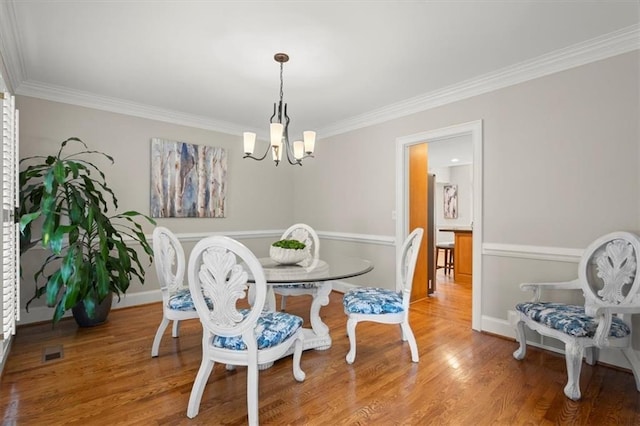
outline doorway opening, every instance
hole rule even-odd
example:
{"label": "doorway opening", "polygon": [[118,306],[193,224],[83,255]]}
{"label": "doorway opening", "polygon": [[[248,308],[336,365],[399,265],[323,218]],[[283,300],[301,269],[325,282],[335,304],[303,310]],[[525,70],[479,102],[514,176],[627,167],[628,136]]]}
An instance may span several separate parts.
{"label": "doorway opening", "polygon": [[[472,264],[473,273],[472,280],[472,329],[482,331],[481,321],[482,315],[481,305],[482,285],[482,260],[481,256],[482,238],[482,190],[482,147],[483,143],[482,130],[482,121],[479,120],[401,137],[396,140],[396,157],[395,161],[396,177],[396,241],[403,241],[409,233],[408,207],[409,203],[409,150],[411,146],[427,142],[433,142],[467,135],[471,138],[473,149],[473,165],[472,169],[473,185],[473,231]],[[400,245],[396,243],[396,250],[400,250]]]}

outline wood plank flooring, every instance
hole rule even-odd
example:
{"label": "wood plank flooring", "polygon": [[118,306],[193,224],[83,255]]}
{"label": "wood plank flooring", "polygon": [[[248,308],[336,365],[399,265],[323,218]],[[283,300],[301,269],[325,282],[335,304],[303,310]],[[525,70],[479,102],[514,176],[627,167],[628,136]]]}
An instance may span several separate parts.
{"label": "wood plank flooring", "polygon": [[[631,373],[600,365],[584,365],[581,377],[582,400],[574,403],[562,394],[566,379],[564,357],[530,347],[525,361],[517,361],[511,356],[517,345],[514,341],[472,331],[470,289],[446,279],[439,282],[436,295],[412,304],[410,317],[421,357],[419,363],[411,363],[408,345],[401,342],[399,327],[368,323],[358,324],[356,362],[350,366],[344,360],[349,344],[345,333],[346,319],[341,306],[342,294],[333,292],[330,305],[322,309],[322,317],[331,329],[333,345],[328,351],[305,351],[301,361],[308,378],[301,384],[293,379],[291,357],[279,361],[271,368],[260,373],[259,396],[261,425],[540,425],[545,424],[640,425],[640,398]],[[73,320],[64,320],[52,329],[50,323],[20,327],[0,383],[0,417],[4,425],[246,425],[246,370],[226,371],[223,365],[216,365],[205,390],[199,415],[191,421],[185,414],[191,387],[201,359],[201,326],[197,320],[182,323],[180,337],[174,340],[167,329],[157,358],[150,358],[150,347],[162,314],[159,303],[112,311],[107,325],[80,330]],[[309,297],[288,298],[288,310],[308,320]],[[63,358],[43,362],[43,350],[62,344]]]}

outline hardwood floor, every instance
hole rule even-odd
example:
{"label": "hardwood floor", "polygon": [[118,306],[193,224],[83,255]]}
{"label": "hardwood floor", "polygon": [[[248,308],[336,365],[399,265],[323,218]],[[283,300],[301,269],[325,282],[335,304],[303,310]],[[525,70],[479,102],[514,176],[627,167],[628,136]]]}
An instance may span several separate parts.
{"label": "hardwood floor", "polygon": [[[411,363],[408,345],[401,342],[399,327],[368,323],[359,324],[357,330],[358,347],[355,363],[349,366],[344,360],[349,344],[345,333],[346,319],[341,306],[342,294],[333,292],[329,306],[323,308],[322,315],[332,332],[333,346],[327,351],[306,351],[302,358],[302,367],[308,376],[302,384],[293,379],[291,357],[279,361],[271,368],[260,373],[260,420],[262,424],[329,425],[461,425],[576,424],[640,424],[640,396],[631,373],[604,366],[584,365],[581,378],[582,400],[574,403],[563,395],[566,380],[565,363],[563,356],[530,348],[525,361],[516,361],[511,354],[517,348],[514,341],[471,331],[470,288],[445,279],[439,283],[436,294],[411,306],[411,321],[421,356],[419,363]],[[162,313],[159,303],[145,306],[111,311],[109,323],[95,328],[79,329],[73,320],[64,320],[54,328],[47,324],[20,327],[1,380],[0,408],[3,425],[153,425],[246,424],[246,371],[242,368],[229,372],[221,365],[216,365],[204,393],[199,415],[191,421],[186,416],[187,401],[201,357],[201,327],[197,319],[183,323],[180,338],[174,340],[167,329],[158,358],[150,358],[150,347]],[[288,310],[308,320],[309,297],[292,297],[287,300]],[[43,350],[58,345],[63,347],[63,358],[43,362]]]}

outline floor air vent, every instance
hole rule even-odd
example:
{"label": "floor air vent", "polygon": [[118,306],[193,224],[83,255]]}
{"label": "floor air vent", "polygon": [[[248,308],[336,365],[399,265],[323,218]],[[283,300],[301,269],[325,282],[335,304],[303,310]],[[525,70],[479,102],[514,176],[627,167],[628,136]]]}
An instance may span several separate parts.
{"label": "floor air vent", "polygon": [[52,346],[43,348],[42,359],[43,363],[56,360],[63,358],[63,349],[62,345]]}

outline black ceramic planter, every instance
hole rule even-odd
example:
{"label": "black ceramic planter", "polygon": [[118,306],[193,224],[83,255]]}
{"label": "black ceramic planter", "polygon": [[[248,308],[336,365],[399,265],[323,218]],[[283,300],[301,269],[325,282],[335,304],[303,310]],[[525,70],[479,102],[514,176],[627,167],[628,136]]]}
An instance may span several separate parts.
{"label": "black ceramic planter", "polygon": [[81,327],[91,327],[100,325],[106,322],[109,313],[111,309],[113,297],[111,293],[96,307],[93,318],[89,317],[85,309],[85,306],[83,302],[78,303],[72,310],[73,315],[77,323]]}

